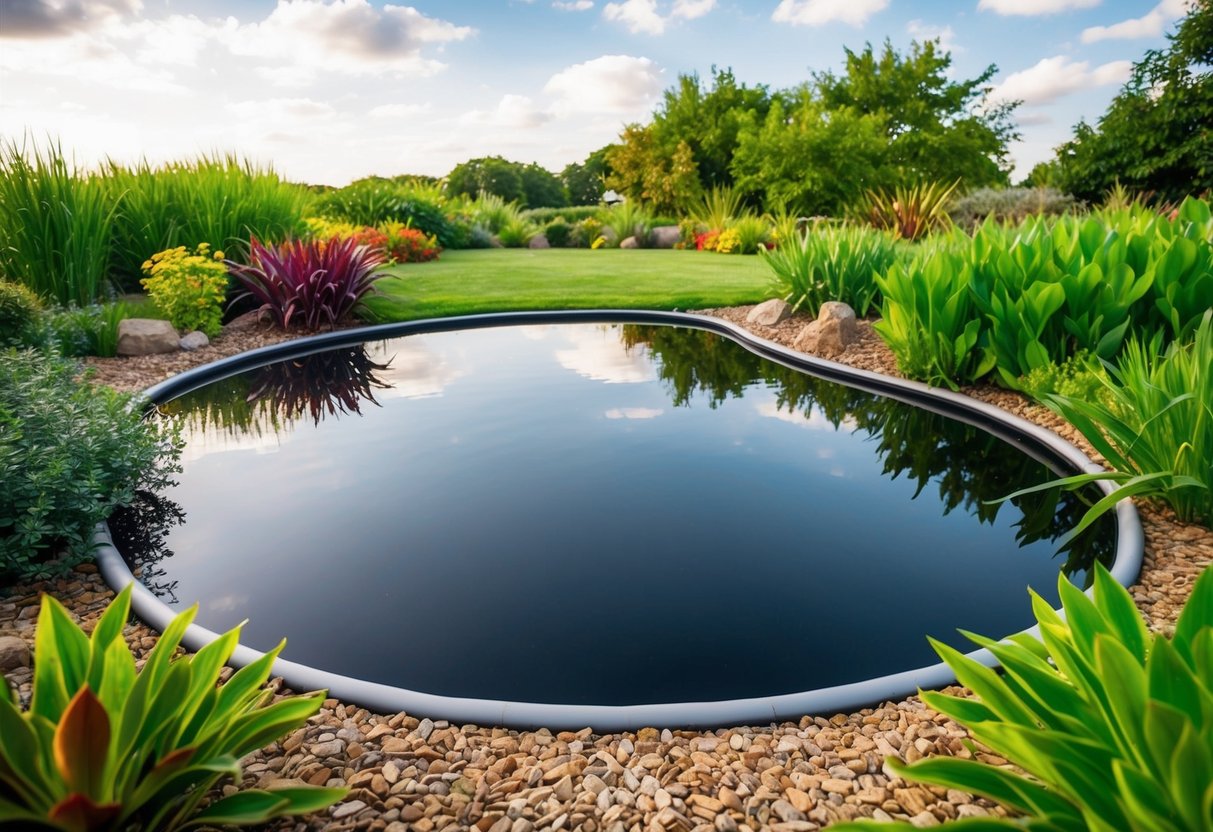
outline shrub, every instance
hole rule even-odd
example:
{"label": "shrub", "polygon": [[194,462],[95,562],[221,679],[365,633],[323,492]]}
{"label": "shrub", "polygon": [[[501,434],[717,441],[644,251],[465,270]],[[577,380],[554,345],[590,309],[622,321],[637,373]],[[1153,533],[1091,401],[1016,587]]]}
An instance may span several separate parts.
{"label": "shrub", "polygon": [[482,192],[470,206],[473,223],[485,227],[493,234],[498,234],[503,227],[520,219],[521,213],[516,204],[512,202],[507,202],[498,195]]}
{"label": "shrub", "polygon": [[766,218],[752,215],[745,215],[734,220],[729,229],[737,235],[737,251],[742,254],[756,254],[769,241],[772,229],[770,221]]}
{"label": "shrub", "polygon": [[865,317],[880,297],[875,275],[885,272],[897,259],[895,243],[888,233],[863,227],[836,227],[817,225],[788,240],[774,251],[763,251],[762,255],[771,271],[775,291],[797,309],[816,317],[822,304],[828,301],[841,301],[851,306],[859,317]]}
{"label": "shrub", "polygon": [[302,222],[305,228],[305,236],[309,238],[326,241],[335,237],[344,238],[354,236],[365,227],[352,223],[325,217],[305,217]]}
{"label": "shrub", "polygon": [[499,229],[497,235],[502,246],[508,248],[519,248],[526,247],[530,241],[538,232],[537,226],[519,217],[508,222]]}
{"label": "shrub", "polygon": [[222,324],[222,307],[228,284],[228,271],[223,261],[224,253],[218,250],[212,253],[207,243],[201,243],[192,252],[183,246],[159,252],[143,263],[143,271],[148,276],[140,281],[152,301],[167,317],[174,327],[181,330],[200,330],[209,337],[217,336]]}
{"label": "shrub", "polygon": [[432,200],[435,191],[429,187],[417,188],[407,182],[402,183],[384,179],[370,178],[357,181],[343,188],[325,194],[316,202],[319,208],[327,217],[363,226],[377,227],[385,223],[401,223],[436,237],[443,248],[461,248],[467,244],[463,229],[448,218],[441,204]]}
{"label": "shrub", "polygon": [[600,211],[599,215],[604,227],[612,230],[615,235],[614,246],[629,237],[634,237],[641,248],[648,244],[649,234],[652,228],[652,218],[638,202],[627,201]]}
{"label": "shrub", "polygon": [[696,251],[707,251],[711,252],[717,250],[719,239],[723,231],[717,228],[695,234],[694,243]]}
{"label": "shrub", "polygon": [[0,280],[0,348],[7,347],[35,346],[39,340],[40,320],[42,312],[42,304],[37,295],[24,285]]}
{"label": "shrub", "polygon": [[137,488],[155,489],[167,485],[179,454],[180,443],[171,432],[143,419],[128,406],[129,398],[107,388],[93,389],[74,381],[79,368],[71,361],[36,351],[0,351],[0,573],[22,581],[60,573],[85,560],[90,552],[94,526],[109,515],[114,507],[130,503]]}
{"label": "shrub", "polygon": [[[891,757],[887,762],[896,776],[988,796],[1027,818],[984,818],[957,823],[957,828],[987,829],[1168,830],[1196,832],[1213,828],[1213,605],[1213,569],[1199,576],[1170,639],[1148,631],[1129,593],[1096,564],[1092,599],[1059,575],[1063,617],[1035,593],[1030,594],[1041,636],[1017,635],[1000,642],[966,633],[973,642],[990,650],[1002,665],[1002,675],[937,641],[932,644],[976,699],[922,691],[924,704],[965,725],[976,740],[1026,772],[1027,776],[973,759],[926,758],[908,766]],[[834,827],[842,832],[882,832],[915,827],[865,821]]]}
{"label": "shrub", "polygon": [[997,221],[1018,223],[1032,215],[1054,216],[1072,213],[1082,205],[1074,197],[1050,187],[1026,188],[1003,188],[999,189],[986,187],[971,192],[956,200],[947,210],[954,224],[970,230],[990,217]]}
{"label": "shrub", "polygon": [[703,198],[691,207],[690,216],[697,224],[705,227],[722,229],[727,227],[741,214],[741,193],[729,186],[717,186],[704,193]]}
{"label": "shrub", "polygon": [[563,217],[558,216],[547,224],[544,230],[544,234],[550,246],[555,248],[566,247],[569,243],[572,232],[572,228],[569,224]]}
{"label": "shrub", "polygon": [[479,249],[490,248],[493,244],[493,235],[485,226],[479,225],[475,225],[471,227],[468,243],[469,248]]}
{"label": "shrub", "polygon": [[948,187],[939,182],[921,184],[908,188],[899,186],[889,193],[882,189],[866,191],[864,202],[853,211],[857,219],[867,222],[876,228],[890,230],[898,237],[914,241],[937,229],[946,228],[950,223],[947,207],[950,198],[960,183],[959,179]]}
{"label": "shrub", "polygon": [[232,274],[245,290],[233,302],[249,297],[260,303],[259,311],[268,314],[279,327],[286,329],[293,322],[312,332],[323,325],[333,326],[358,308],[376,280],[385,275],[379,268],[385,263],[383,254],[360,245],[353,239],[335,239],[324,245],[317,241],[292,240],[273,248],[255,239],[250,242],[250,263],[246,265],[227,262]]}
{"label": "shrub", "polygon": [[603,227],[601,221],[595,216],[583,218],[574,224],[570,238],[570,245],[579,248],[591,248],[594,242],[602,235]]}
{"label": "shrub", "polygon": [[159,312],[150,304],[143,304],[140,310],[125,302],[113,302],[105,304],[94,304],[81,308],[71,307],[52,310],[45,314],[42,341],[51,346],[61,355],[67,357],[93,356],[112,357],[117,353],[118,329],[122,320],[135,316],[137,312],[144,317],[150,317],[149,312]]}
{"label": "shrub", "polygon": [[1020,378],[1015,386],[1043,403],[1047,396],[1058,395],[1068,398],[1086,401],[1109,401],[1106,387],[1107,375],[1099,361],[1084,350],[1077,353],[1060,364],[1047,364]]}
{"label": "shrub", "polygon": [[54,598],[44,593],[36,634],[33,695],[29,711],[20,711],[6,681],[0,682],[0,781],[5,788],[0,810],[7,821],[72,832],[128,829],[175,830],[191,825],[251,825],[279,817],[317,811],[344,797],[346,790],[305,787],[243,791],[199,807],[217,785],[228,777],[240,782],[240,759],[306,722],[323,705],[324,691],[272,701],[273,693],[262,688],[283,643],[218,686],[219,673],[237,645],[239,627],[191,656],[172,657],[197,607],[175,616],[139,670],[123,636],[132,596],[130,584],[113,600],[88,637]]}
{"label": "shrub", "polygon": [[718,253],[724,254],[735,253],[741,253],[741,237],[739,232],[735,228],[730,228],[720,232],[716,239],[714,249]]}
{"label": "shrub", "polygon": [[1201,522],[1213,528],[1213,309],[1205,314],[1191,344],[1173,343],[1159,358],[1159,336],[1148,343],[1133,339],[1115,366],[1107,366],[1113,380],[1103,382],[1106,393],[1097,400],[1085,400],[1058,395],[1045,398],[1046,404],[1078,429],[1115,470],[1069,477],[1046,485],[1080,486],[1094,480],[1110,480],[1119,484],[1115,491],[1092,506],[1074,532],[1078,533],[1123,497],[1160,498],[1169,504],[1181,520]]}
{"label": "shrub", "polygon": [[534,208],[522,210],[521,214],[524,218],[538,224],[543,225],[559,218],[571,225],[585,218],[595,216],[601,209],[596,205],[579,205],[577,206]]}
{"label": "shrub", "polygon": [[0,145],[0,272],[5,278],[23,284],[44,299],[63,305],[88,305],[103,296],[107,288],[106,272],[115,220],[115,205],[98,179],[74,172],[57,144],[28,152],[13,141]]}
{"label": "shrub", "polygon": [[438,258],[441,248],[436,238],[419,230],[396,223],[385,223],[380,230],[384,237],[381,247],[389,261],[393,263],[414,263],[427,262]]}

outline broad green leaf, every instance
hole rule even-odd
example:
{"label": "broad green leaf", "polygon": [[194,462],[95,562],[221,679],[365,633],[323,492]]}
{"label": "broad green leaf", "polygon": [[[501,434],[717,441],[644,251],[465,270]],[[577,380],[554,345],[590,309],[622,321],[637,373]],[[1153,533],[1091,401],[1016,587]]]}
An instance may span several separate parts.
{"label": "broad green leaf", "polygon": [[1204,569],[1193,586],[1191,594],[1182,611],[1177,622],[1172,644],[1182,657],[1191,664],[1193,658],[1190,647],[1192,640],[1198,632],[1213,629],[1213,569]]}
{"label": "broad green leaf", "polygon": [[119,803],[97,803],[82,793],[72,793],[52,808],[48,816],[51,822],[62,829],[81,832],[104,828],[119,815],[121,807]]}
{"label": "broad green leaf", "polygon": [[1202,819],[1204,792],[1213,780],[1213,751],[1209,746],[1209,736],[1202,737],[1190,723],[1182,733],[1173,754],[1168,778],[1162,781],[1169,789],[1176,815],[1182,819],[1185,827],[1196,832],[1205,830]]}
{"label": "broad green leaf", "polygon": [[250,700],[269,677],[273,663],[286,645],[284,638],[275,648],[239,670],[224,684],[220,690],[216,713],[221,716],[238,711]]}
{"label": "broad green leaf", "polygon": [[1133,820],[1131,828],[1143,832],[1176,832],[1175,818],[1164,792],[1159,789],[1160,781],[1146,775],[1122,761],[1118,760],[1112,764],[1117,786],[1117,798],[1123,807],[1125,814]]}
{"label": "broad green leaf", "polygon": [[1133,761],[1144,768],[1150,763],[1144,744],[1144,720],[1147,697],[1147,683],[1144,669],[1124,645],[1113,636],[1100,634],[1095,637],[1096,669],[1105,683],[1113,716],[1110,723],[1117,737],[1120,757]]}
{"label": "broad green leaf", "polygon": [[1146,665],[1149,698],[1171,706],[1184,714],[1194,724],[1198,725],[1213,717],[1213,693],[1194,676],[1192,668],[1184,662],[1170,642],[1163,638],[1157,638]]}
{"label": "broad green leaf", "polygon": [[111,732],[107,712],[86,684],[73,698],[63,713],[54,735],[54,752],[56,767],[70,790],[81,793],[100,804],[111,799],[111,795],[105,792],[106,768]]}
{"label": "broad green leaf", "polygon": [[260,823],[282,816],[308,814],[326,808],[346,796],[348,790],[321,788],[289,788],[270,790],[246,790],[216,802],[202,811],[189,825],[206,824],[241,824]]}
{"label": "broad green leaf", "polygon": [[933,648],[955,673],[959,682],[975,693],[987,707],[991,709],[1002,719],[1025,726],[1038,727],[1039,723],[1030,710],[1015,697],[995,671],[968,658],[954,648],[932,638],[927,638]]}
{"label": "broad green leaf", "polygon": [[9,783],[14,793],[18,794],[29,804],[42,804],[48,806],[54,801],[55,792],[39,751],[39,741],[34,729],[21,715],[14,704],[3,702],[0,706],[0,779]]}
{"label": "broad green leaf", "polygon": [[1095,605],[1129,652],[1140,662],[1144,661],[1149,635],[1140,613],[1127,590],[1116,581],[1102,564],[1097,562],[1094,571],[1094,601]]}
{"label": "broad green leaf", "polygon": [[919,781],[946,788],[952,788],[985,796],[1022,812],[1032,812],[1040,814],[1078,815],[1073,805],[1061,796],[1022,776],[1004,769],[971,760],[943,757],[929,757],[908,765],[894,758],[889,758],[888,765],[898,776],[911,781]]}

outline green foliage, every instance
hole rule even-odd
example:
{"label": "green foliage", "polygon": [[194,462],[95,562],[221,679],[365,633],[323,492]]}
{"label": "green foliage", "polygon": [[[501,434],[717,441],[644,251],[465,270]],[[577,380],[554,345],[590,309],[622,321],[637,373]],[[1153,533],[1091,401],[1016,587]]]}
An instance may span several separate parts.
{"label": "green foliage", "polygon": [[0,272],[6,279],[23,284],[45,300],[64,305],[85,305],[100,299],[107,289],[107,265],[115,221],[116,205],[98,177],[86,176],[72,169],[58,144],[50,144],[46,149],[28,148],[11,141],[0,144]]}
{"label": "green foliage", "polygon": [[897,187],[889,191],[881,189],[867,191],[861,205],[855,210],[856,218],[869,223],[875,228],[891,230],[898,238],[914,241],[920,239],[933,231],[950,227],[951,221],[947,211],[949,202],[961,180],[957,180],[947,187],[941,182],[920,183],[911,187]]}
{"label": "green foliage", "polygon": [[1104,382],[1104,394],[1088,400],[1058,395],[1047,397],[1044,403],[1075,426],[1112,467],[1114,472],[1083,475],[1059,480],[1053,485],[1081,485],[1093,480],[1109,480],[1119,484],[1113,493],[1092,506],[1075,531],[1080,531],[1124,497],[1158,498],[1170,505],[1181,520],[1201,522],[1213,528],[1213,308],[1205,313],[1191,343],[1174,342],[1159,358],[1160,336],[1147,343],[1133,339],[1115,366],[1107,366],[1113,380]]}
{"label": "green foliage", "polygon": [[1165,50],[1150,50],[1134,66],[1131,76],[1094,127],[1079,121],[1073,139],[1058,148],[1054,174],[1062,188],[1088,201],[1095,201],[1118,181],[1137,191],[1152,191],[1172,201],[1213,188],[1213,85],[1213,76],[1207,68],[1213,58],[1213,4],[1195,1],[1189,7]]}
{"label": "green foliage", "polygon": [[619,143],[611,147],[606,160],[613,170],[605,184],[625,195],[629,201],[644,202],[659,211],[672,211],[697,199],[702,190],[692,148],[686,139],[679,139],[668,151],[662,144],[655,126],[642,126],[633,124],[624,128]]}
{"label": "green foliage", "polygon": [[549,244],[552,247],[558,248],[567,246],[573,229],[563,217],[558,216],[546,225],[543,233]]}
{"label": "green foliage", "polygon": [[229,156],[201,156],[191,161],[171,163],[154,168],[145,161],[130,169],[110,162],[103,179],[110,203],[116,207],[113,248],[109,255],[111,273],[123,289],[134,289],[141,276],[142,266],[149,254],[204,240],[231,251],[239,242],[256,235],[259,239],[280,240],[299,234],[311,197],[304,188],[285,182],[271,169]]}
{"label": "green foliage", "polygon": [[525,248],[539,231],[536,225],[520,217],[516,217],[505,224],[497,232],[498,240],[504,248]]}
{"label": "green foliage", "polygon": [[27,287],[21,284],[0,280],[0,348],[28,346],[35,345],[39,339],[40,321],[43,306],[37,295]]}
{"label": "green foliage", "polygon": [[130,584],[113,600],[88,637],[53,596],[44,593],[36,632],[33,695],[28,712],[20,711],[6,682],[0,686],[0,813],[7,821],[70,832],[105,832],[128,829],[171,830],[198,825],[253,825],[286,816],[317,811],[344,797],[346,790],[305,787],[242,791],[201,807],[211,790],[228,777],[240,781],[242,758],[302,724],[322,707],[325,691],[274,700],[273,692],[262,687],[283,644],[218,685],[219,674],[238,643],[238,627],[191,656],[172,657],[198,607],[194,606],[173,618],[139,670],[123,636],[133,590]]}
{"label": "green foliage", "polygon": [[1058,365],[1052,363],[1039,367],[1017,380],[1015,387],[1042,402],[1049,396],[1058,396],[1085,401],[1110,401],[1106,387],[1108,376],[1100,362],[1085,350],[1081,350]]}
{"label": "green foliage", "polygon": [[129,398],[106,388],[93,389],[74,380],[79,368],[71,361],[37,352],[0,351],[0,576],[24,580],[58,574],[85,560],[90,552],[93,528],[117,506],[130,503],[138,487],[154,490],[165,485],[175,468],[180,446],[174,434],[140,418],[139,412],[128,407]]}
{"label": "green foliage", "polygon": [[570,237],[570,246],[577,248],[589,248],[601,235],[604,227],[597,215],[586,217],[574,223]]}
{"label": "green foliage", "polygon": [[[965,633],[971,640],[993,652],[1005,671],[1000,674],[933,640],[934,648],[977,698],[961,698],[928,691],[921,694],[924,704],[965,725],[975,739],[1026,772],[1027,776],[971,759],[932,757],[907,766],[893,757],[887,762],[897,776],[987,796],[1026,816],[1023,820],[984,818],[955,823],[955,829],[1127,830],[1131,832],[1196,832],[1213,828],[1213,570],[1204,570],[1181,614],[1172,639],[1148,631],[1129,593],[1097,565],[1092,598],[1059,576],[1064,618],[1033,592],[1032,601],[1041,636],[1017,635],[1001,642]],[[841,832],[873,832],[914,828],[908,823],[894,825],[866,821],[835,826]]]}
{"label": "green foliage", "polygon": [[146,277],[140,281],[152,301],[167,317],[174,327],[180,330],[199,330],[211,338],[219,333],[222,321],[222,307],[228,284],[228,272],[222,251],[211,252],[208,243],[201,243],[192,251],[183,246],[156,253],[142,265]]}
{"label": "green foliage", "polygon": [[997,221],[1018,223],[1033,215],[1057,216],[1074,212],[1079,206],[1074,197],[1050,187],[995,188],[981,188],[966,194],[953,202],[947,211],[953,222],[966,229],[972,229],[988,218],[993,218]]}
{"label": "green foliage", "polygon": [[435,237],[442,248],[462,248],[468,245],[468,231],[448,217],[442,205],[433,201],[434,188],[428,185],[418,188],[408,181],[402,183],[375,177],[355,181],[346,187],[324,194],[317,202],[318,209],[328,217],[362,226],[376,227],[388,223],[400,223]]}
{"label": "green foliage", "polygon": [[499,156],[472,159],[456,166],[447,177],[447,193],[452,196],[465,195],[473,198],[483,193],[499,197],[505,201],[534,208],[551,206],[558,207],[568,204],[563,187],[556,176],[534,163],[527,165],[507,160]]}
{"label": "green foliage", "polygon": [[130,317],[160,317],[164,314],[149,303],[135,305],[120,301],[103,304],[92,304],[83,308],[73,307],[51,309],[44,313],[40,336],[34,345],[48,345],[64,357],[98,356],[103,357],[114,357],[117,351],[118,329],[121,321]]}
{"label": "green foliage", "polygon": [[839,301],[849,304],[859,317],[864,317],[881,300],[875,276],[885,273],[898,259],[895,242],[887,233],[863,227],[835,227],[819,224],[782,243],[772,251],[763,251],[762,256],[772,271],[775,290],[797,310],[816,316],[822,304],[828,301]]}
{"label": "green foliage", "polygon": [[980,344],[981,324],[969,287],[973,269],[959,256],[944,250],[935,250],[925,257],[903,264],[895,264],[875,279],[882,294],[882,319],[873,325],[896,356],[899,369],[910,378],[958,389],[960,382],[971,382],[985,375],[994,365],[995,355]]}
{"label": "green foliage", "polygon": [[733,232],[737,237],[737,252],[743,254],[756,254],[770,241],[773,229],[768,217],[748,214],[736,218],[730,223],[727,230]]}
{"label": "green foliage", "polygon": [[587,217],[597,216],[600,210],[600,206],[596,204],[548,208],[529,208],[521,211],[521,216],[526,219],[535,223],[543,225],[555,219],[560,218],[571,224]]}
{"label": "green foliage", "polygon": [[600,210],[598,217],[605,228],[609,228],[615,235],[614,246],[629,237],[635,237],[639,247],[647,247],[650,233],[653,227],[652,214],[639,203],[629,200]]}
{"label": "green foliage", "polygon": [[570,204],[574,206],[596,206],[600,203],[605,189],[605,180],[612,171],[607,161],[607,154],[612,146],[608,145],[593,152],[581,163],[571,163],[562,170],[560,177]]}
{"label": "green foliage", "polygon": [[708,229],[725,229],[742,213],[742,201],[740,192],[729,186],[715,186],[703,194],[701,199],[689,209],[690,219]]}
{"label": "green foliage", "polygon": [[474,223],[485,228],[491,233],[496,234],[505,226],[520,219],[521,213],[516,203],[507,201],[501,197],[491,193],[481,192],[469,207]]}

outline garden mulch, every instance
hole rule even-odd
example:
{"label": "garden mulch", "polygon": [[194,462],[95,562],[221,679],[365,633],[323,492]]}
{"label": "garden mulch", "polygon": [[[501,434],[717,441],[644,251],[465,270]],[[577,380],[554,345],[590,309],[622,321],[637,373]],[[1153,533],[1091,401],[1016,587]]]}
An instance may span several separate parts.
{"label": "garden mulch", "polygon": [[[393,832],[476,829],[480,832],[684,830],[727,832],[734,829],[815,830],[837,820],[864,817],[907,819],[924,828],[957,817],[1005,814],[996,804],[961,792],[907,783],[885,770],[886,755],[910,761],[933,755],[972,757],[965,730],[912,697],[852,713],[808,715],[796,722],[689,732],[660,726],[619,733],[520,731],[491,726],[456,725],[411,714],[377,714],[331,699],[308,724],[246,760],[244,786],[304,782],[351,787],[343,803],[308,818],[280,821],[274,829],[389,830]],[[1141,578],[1131,591],[1153,629],[1169,632],[1199,573],[1213,561],[1213,531],[1178,521],[1166,510],[1140,505],[1147,550]],[[141,389],[190,367],[292,337],[246,318],[230,326],[208,346],[196,352],[128,359],[89,359],[94,381],[128,391]],[[44,591],[59,599],[90,629],[113,594],[88,563],[61,579],[11,587],[0,598],[0,635],[19,635],[32,646],[39,600]],[[1091,452],[1075,431],[1051,413],[1012,392],[981,386],[963,391],[1052,429]],[[894,360],[867,322],[860,322],[861,336],[837,361],[897,376]],[[809,319],[793,318],[773,328],[744,324],[748,307],[704,311],[747,327],[758,335],[789,346]],[[155,633],[139,623],[127,627],[128,642],[140,657],[155,643]],[[30,694],[30,669],[7,673],[24,699]],[[976,756],[996,764],[1006,762],[979,749]]]}

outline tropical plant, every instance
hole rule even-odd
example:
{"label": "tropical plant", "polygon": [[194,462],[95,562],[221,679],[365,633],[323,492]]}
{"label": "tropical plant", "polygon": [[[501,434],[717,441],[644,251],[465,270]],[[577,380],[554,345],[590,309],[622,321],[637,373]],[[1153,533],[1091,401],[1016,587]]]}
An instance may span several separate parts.
{"label": "tropical plant", "polygon": [[537,225],[518,217],[504,224],[498,231],[497,236],[502,246],[508,248],[521,248],[526,247],[539,231]]}
{"label": "tropical plant", "polygon": [[653,224],[652,217],[640,203],[631,201],[621,203],[601,210],[598,216],[604,226],[614,232],[615,237],[614,244],[617,245],[629,237],[634,237],[640,247],[646,247]]}
{"label": "tropical plant", "polygon": [[87,305],[103,297],[107,290],[107,265],[117,208],[98,178],[83,175],[72,168],[57,143],[44,149],[19,146],[14,140],[0,144],[0,273],[8,280],[22,283],[43,299],[63,305]]}
{"label": "tropical plant", "polygon": [[202,806],[215,786],[228,776],[239,783],[242,758],[298,726],[322,707],[325,691],[274,700],[273,692],[262,687],[285,642],[217,686],[219,675],[237,644],[239,628],[227,632],[192,656],[172,657],[197,610],[195,606],[173,618],[139,670],[123,636],[132,591],[130,584],[113,600],[88,637],[53,596],[44,593],[36,632],[33,695],[28,712],[20,711],[6,681],[0,683],[0,818],[26,827],[81,832],[135,829],[169,830],[208,825],[252,825],[280,817],[317,811],[344,797],[347,790],[309,787],[241,791]]}
{"label": "tropical plant", "polygon": [[140,281],[152,301],[167,317],[174,327],[181,330],[198,330],[210,337],[217,335],[222,325],[222,306],[228,289],[228,273],[222,250],[211,252],[209,244],[201,243],[192,251],[183,246],[158,252],[142,264],[142,270],[147,276]]}
{"label": "tropical plant", "polygon": [[354,239],[332,240],[325,244],[316,241],[294,240],[268,247],[254,238],[250,243],[249,265],[242,265],[227,260],[228,269],[245,290],[232,301],[251,298],[260,303],[259,311],[267,315],[284,330],[294,322],[312,332],[324,325],[333,326],[358,308],[377,280],[386,274],[379,269],[386,263],[383,254],[360,245]]}
{"label": "tropical plant", "polygon": [[773,251],[763,251],[762,256],[772,271],[774,290],[796,309],[816,316],[822,304],[828,301],[841,301],[851,306],[859,317],[864,317],[881,299],[875,276],[886,272],[898,258],[895,242],[888,233],[864,227],[839,227],[819,224],[786,241]]}
{"label": "tropical plant", "polygon": [[138,488],[154,490],[169,484],[181,445],[169,426],[144,421],[130,405],[130,397],[104,387],[92,388],[75,380],[79,369],[73,361],[35,351],[0,351],[0,576],[26,580],[62,573],[89,557],[94,527],[117,505],[130,502]]}
{"label": "tropical plant", "polygon": [[897,186],[891,192],[883,189],[867,190],[864,201],[853,210],[856,219],[867,222],[876,228],[890,230],[899,238],[915,241],[937,229],[946,228],[951,221],[947,212],[949,201],[960,183],[959,179],[946,187],[942,182],[930,182],[908,187]]}
{"label": "tropical plant", "polygon": [[368,356],[364,347],[360,345],[324,351],[297,359],[277,362],[263,367],[251,384],[245,400],[250,404],[264,404],[271,414],[271,424],[290,423],[308,414],[317,426],[328,415],[361,414],[360,403],[365,400],[379,407],[374,395],[374,389],[390,389],[392,385],[381,380],[375,373],[388,369],[388,364],[378,364]]}
{"label": "tropical plant", "polygon": [[603,225],[596,215],[581,219],[574,224],[570,240],[570,245],[579,248],[590,248],[594,242],[602,235]]}
{"label": "tropical plant", "polygon": [[1159,336],[1148,342],[1132,339],[1115,366],[1108,364],[1109,381],[1104,381],[1105,394],[1098,400],[1084,400],[1057,395],[1045,397],[1045,403],[1077,428],[1114,470],[1059,479],[1047,485],[1076,486],[1101,479],[1119,484],[1113,492],[1093,505],[1075,530],[1076,534],[1125,497],[1160,498],[1170,505],[1181,520],[1201,522],[1213,528],[1213,308],[1204,314],[1192,343],[1173,342],[1159,358]]}
{"label": "tropical plant", "polygon": [[705,192],[701,199],[690,207],[690,218],[700,225],[710,228],[726,229],[742,212],[742,195],[732,187],[727,186],[716,186]]}
{"label": "tropical plant", "polygon": [[769,242],[772,232],[772,226],[769,218],[747,214],[734,219],[728,229],[736,234],[738,239],[737,251],[743,254],[756,254]]}
{"label": "tropical plant", "polygon": [[[965,725],[976,740],[1023,770],[1026,775],[972,759],[948,757],[929,758],[907,765],[892,757],[886,763],[899,777],[988,796],[1026,818],[969,818],[952,825],[956,830],[1125,830],[1129,832],[1196,832],[1213,828],[1213,570],[1205,570],[1196,582],[1170,640],[1147,629],[1131,597],[1100,565],[1096,565],[1092,598],[1058,576],[1064,617],[1034,592],[1030,593],[1041,636],[1020,634],[1000,642],[965,633],[973,642],[991,651],[1004,668],[1001,675],[937,640],[931,644],[976,698],[921,692],[924,704]],[[914,826],[860,821],[833,827],[843,832],[885,832]]]}
{"label": "tropical plant", "polygon": [[961,257],[945,250],[936,250],[924,259],[894,265],[875,279],[882,296],[882,319],[873,325],[896,356],[899,369],[909,377],[933,384],[941,383],[955,389],[984,375],[995,365],[995,355],[979,343],[982,325],[974,307],[971,290],[972,269]]}
{"label": "tropical plant", "polygon": [[43,306],[39,298],[27,287],[21,284],[0,280],[0,348],[16,346],[33,346],[39,339],[40,322]]}

